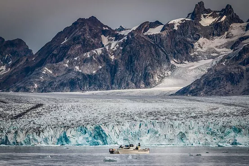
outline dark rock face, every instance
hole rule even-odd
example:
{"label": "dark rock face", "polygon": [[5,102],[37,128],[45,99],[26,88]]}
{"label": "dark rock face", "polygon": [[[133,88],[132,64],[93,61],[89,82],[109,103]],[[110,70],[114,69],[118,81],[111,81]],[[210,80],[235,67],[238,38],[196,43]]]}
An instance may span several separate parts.
{"label": "dark rock face", "polygon": [[12,40],[6,41],[2,38],[0,36],[0,66],[5,66],[6,68],[6,70],[10,70],[14,67],[21,61],[27,57],[33,56],[33,55],[32,51],[31,51],[23,40],[19,39]]}
{"label": "dark rock face", "polygon": [[191,95],[198,96],[221,95],[249,95],[249,44],[238,50],[237,50],[230,54],[226,56],[213,68],[208,71],[208,73],[190,85],[182,89],[175,94],[178,95]]}
{"label": "dark rock face", "polygon": [[246,31],[248,31],[249,29],[249,22],[246,27]]}
{"label": "dark rock face", "polygon": [[0,38],[0,45],[2,45],[5,41],[5,39],[1,37]]}
{"label": "dark rock face", "polygon": [[204,14],[208,14],[212,12],[210,9],[206,9],[204,5],[204,2],[202,1],[197,4],[196,5],[194,11],[192,13],[190,18],[193,20],[200,21],[201,19],[201,15]]}
{"label": "dark rock face", "polygon": [[242,36],[244,37],[240,37],[231,47],[232,51],[233,50],[240,46],[241,43],[246,40],[249,39],[249,36]]}

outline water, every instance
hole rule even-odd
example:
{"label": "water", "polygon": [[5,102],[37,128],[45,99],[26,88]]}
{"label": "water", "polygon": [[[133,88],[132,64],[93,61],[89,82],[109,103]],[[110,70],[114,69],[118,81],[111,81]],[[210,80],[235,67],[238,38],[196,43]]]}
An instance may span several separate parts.
{"label": "water", "polygon": [[248,165],[249,161],[249,148],[235,147],[230,148],[218,147],[150,147],[151,153],[147,155],[112,155],[108,153],[108,146],[98,147],[49,147],[15,146],[0,146],[0,165],[16,165],[20,166],[27,165],[85,165],[89,166],[98,165],[102,166],[103,165],[178,165],[176,166],[183,165],[191,166],[198,165],[210,166],[217,165]]}

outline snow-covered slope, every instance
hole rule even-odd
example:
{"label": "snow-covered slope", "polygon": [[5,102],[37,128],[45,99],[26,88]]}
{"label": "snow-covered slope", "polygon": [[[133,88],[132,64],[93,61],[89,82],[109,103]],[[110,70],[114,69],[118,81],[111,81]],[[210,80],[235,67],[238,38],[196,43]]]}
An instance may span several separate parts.
{"label": "snow-covered slope", "polygon": [[215,60],[209,59],[207,60],[203,60],[196,62],[187,62],[184,64],[176,64],[176,63],[172,61],[172,62],[176,67],[176,69],[174,70],[165,78],[163,80],[159,85],[153,88],[154,89],[167,89],[172,93],[177,91],[186,86],[190,84],[197,79],[199,79],[202,75],[206,73],[208,69],[212,66],[212,62]]}
{"label": "snow-covered slope", "polygon": [[172,20],[167,24],[174,24],[174,29],[177,30],[178,30],[178,26],[182,23],[188,20],[189,20],[191,19],[184,18],[180,18],[178,19]]}
{"label": "snow-covered slope", "polygon": [[248,120],[249,116],[247,109],[249,106],[248,97],[220,97],[206,98],[184,97],[144,97],[120,95],[113,92],[112,95],[69,93],[36,94],[4,93],[0,93],[0,144],[13,145],[96,145],[139,143],[146,145],[208,145],[212,146],[223,145],[221,146],[240,145],[249,146],[248,129],[249,124]]}
{"label": "snow-covered slope", "polygon": [[[247,37],[249,38],[249,31],[246,30],[247,23],[237,24],[232,24],[229,29],[225,34],[221,36],[209,39],[201,37],[194,45],[193,52],[192,50],[191,56],[199,58],[205,60],[200,60],[196,62],[185,62],[181,64],[178,64],[173,61],[170,62],[177,67],[169,73],[169,76],[166,76],[160,84],[155,87],[155,89],[167,89],[172,88],[171,92],[179,90],[182,88],[187,86],[196,80],[200,78],[207,72],[209,68],[211,68],[219,62],[224,56],[229,54],[233,52],[233,45],[242,38]],[[241,40],[241,46],[249,43],[249,39]]]}

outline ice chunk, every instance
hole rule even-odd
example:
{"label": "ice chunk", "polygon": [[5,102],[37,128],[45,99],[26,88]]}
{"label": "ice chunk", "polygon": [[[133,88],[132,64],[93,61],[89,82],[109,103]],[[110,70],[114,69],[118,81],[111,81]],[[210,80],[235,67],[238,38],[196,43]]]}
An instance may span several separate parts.
{"label": "ice chunk", "polygon": [[106,162],[117,162],[118,160],[118,158],[112,157],[105,157],[103,161]]}

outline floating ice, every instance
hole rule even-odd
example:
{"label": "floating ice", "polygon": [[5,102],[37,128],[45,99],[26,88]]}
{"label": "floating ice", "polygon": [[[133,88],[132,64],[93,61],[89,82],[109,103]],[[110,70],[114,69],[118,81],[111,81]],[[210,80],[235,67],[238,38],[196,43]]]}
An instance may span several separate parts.
{"label": "floating ice", "polygon": [[118,160],[118,158],[112,157],[105,157],[104,160],[104,162],[117,162]]}

